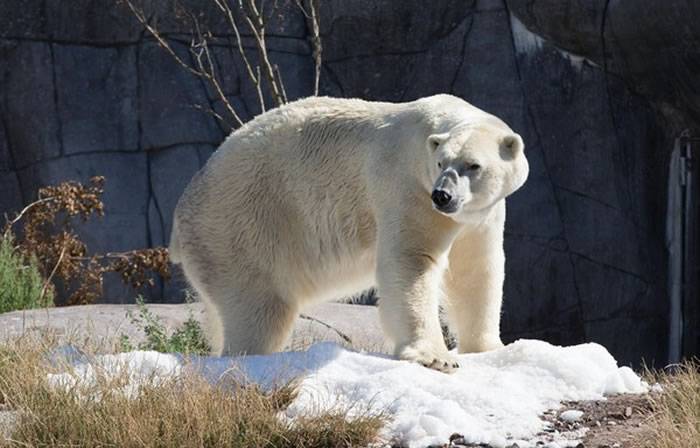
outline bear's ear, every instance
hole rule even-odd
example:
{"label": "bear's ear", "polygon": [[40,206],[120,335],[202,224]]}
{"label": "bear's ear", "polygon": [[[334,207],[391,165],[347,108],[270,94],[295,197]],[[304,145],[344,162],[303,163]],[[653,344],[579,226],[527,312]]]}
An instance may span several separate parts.
{"label": "bear's ear", "polygon": [[440,134],[433,134],[428,137],[427,141],[427,145],[430,150],[434,151],[443,143],[448,139],[450,133],[444,133]]}
{"label": "bear's ear", "polygon": [[501,140],[499,150],[500,155],[503,160],[512,160],[516,158],[524,149],[524,144],[521,137],[517,134],[511,134],[506,136]]}

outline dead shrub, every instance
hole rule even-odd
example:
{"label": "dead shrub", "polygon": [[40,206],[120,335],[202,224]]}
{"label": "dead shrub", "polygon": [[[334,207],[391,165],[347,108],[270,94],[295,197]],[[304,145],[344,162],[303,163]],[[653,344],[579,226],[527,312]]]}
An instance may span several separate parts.
{"label": "dead shrub", "polygon": [[104,177],[98,176],[90,179],[88,186],[74,181],[69,181],[39,189],[38,198],[6,222],[2,238],[15,240],[16,251],[26,259],[35,260],[44,282],[38,301],[42,302],[46,296],[56,296],[55,291],[59,286],[67,297],[66,304],[83,304],[92,303],[102,295],[103,278],[106,273],[113,272],[119,274],[122,281],[137,290],[148,285],[153,285],[155,275],[167,280],[170,276],[167,249],[162,247],[140,249],[124,252],[101,254],[89,254],[87,247],[73,227],[74,220],[85,222],[94,217],[101,217],[105,214],[102,200]]}

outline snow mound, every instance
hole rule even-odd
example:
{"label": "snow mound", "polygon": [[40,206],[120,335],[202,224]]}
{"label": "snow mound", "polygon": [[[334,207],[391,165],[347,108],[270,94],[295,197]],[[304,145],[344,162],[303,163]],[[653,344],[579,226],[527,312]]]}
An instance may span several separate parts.
{"label": "snow mound", "polygon": [[78,384],[92,384],[105,376],[128,373],[128,383],[123,387],[126,394],[135,394],[143,381],[159,381],[195,371],[214,382],[231,372],[267,388],[300,378],[300,393],[285,412],[286,418],[317,413],[339,406],[359,412],[375,411],[387,413],[391,419],[383,434],[386,439],[413,447],[444,444],[454,432],[463,434],[465,442],[502,447],[517,442],[522,447],[546,426],[539,416],[546,410],[558,407],[561,401],[590,400],[602,399],[606,394],[647,392],[648,386],[630,368],[617,366],[615,359],[600,345],[592,343],[568,347],[560,347],[536,340],[519,340],[501,349],[487,353],[458,355],[461,367],[455,374],[445,374],[383,355],[349,351],[331,343],[319,343],[302,352],[288,352],[269,355],[231,358],[199,357],[190,358],[153,352],[134,352],[85,358],[70,356],[65,359],[72,366],[64,373],[49,375],[49,381],[57,387],[72,387]]}

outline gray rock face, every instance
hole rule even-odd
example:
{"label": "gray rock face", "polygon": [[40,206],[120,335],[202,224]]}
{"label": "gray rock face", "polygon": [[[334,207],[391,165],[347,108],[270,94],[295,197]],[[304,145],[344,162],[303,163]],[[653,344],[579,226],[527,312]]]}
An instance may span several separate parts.
{"label": "gray rock face", "polygon": [[[665,362],[668,329],[667,258],[664,242],[669,157],[674,138],[684,129],[698,130],[700,118],[700,79],[694,75],[700,68],[700,7],[692,2],[545,0],[403,1],[329,0],[321,2],[323,51],[322,94],[404,102],[435,93],[453,93],[503,118],[524,137],[531,166],[529,183],[509,200],[506,236],[507,268],[503,322],[504,338],[540,337],[561,345],[593,340],[605,344],[621,362]],[[80,229],[94,250],[120,250],[167,243],[173,207],[184,186],[231,129],[194,107],[212,108],[225,117],[225,110],[211,89],[175,64],[124,9],[103,0],[82,0],[71,3],[14,0],[0,4],[0,214],[30,200],[39,186],[70,178],[84,180],[95,174],[107,175],[107,217]],[[272,61],[279,64],[290,99],[310,94],[313,85],[313,64],[303,15],[288,1],[270,13],[268,38]],[[220,36],[212,50],[226,95],[246,120],[260,112],[256,96],[241,62],[227,46],[226,24],[214,7],[187,1],[203,23]],[[175,18],[165,2],[146,2],[177,53],[188,61],[189,25]],[[182,278],[149,290],[152,300],[181,301]],[[105,301],[130,301],[134,296],[115,279],[107,279]]]}
{"label": "gray rock face", "polygon": [[[60,343],[74,343],[102,350],[112,349],[123,334],[135,345],[145,340],[144,328],[133,322],[130,315],[138,317],[138,308],[134,305],[86,305],[11,312],[0,315],[0,341],[31,334],[48,334],[57,336]],[[288,344],[288,349],[301,350],[316,342],[330,341],[360,349],[386,353],[391,349],[381,331],[376,307],[335,303],[328,303],[309,307],[303,311],[305,318],[298,318]],[[198,303],[188,304],[147,304],[149,312],[158,318],[169,335],[191,316],[205,328],[206,318],[203,306]]]}
{"label": "gray rock face", "polygon": [[[138,119],[136,50],[133,46],[107,49],[90,47],[56,46],[54,51],[56,71],[56,88],[58,115],[62,118],[62,144],[65,154],[118,150],[125,151],[138,151],[139,126]],[[123,117],[117,121],[113,117]],[[84,101],[88,97],[92,101]]]}
{"label": "gray rock face", "polygon": [[682,115],[688,115],[696,123],[700,118],[700,80],[694,75],[700,66],[700,55],[697,50],[700,39],[700,29],[692,25],[700,14],[700,4],[693,2],[672,1],[664,2],[590,2],[583,0],[571,0],[563,2],[552,0],[530,2],[523,0],[508,0],[508,4],[512,11],[532,31],[551,41],[560,48],[592,60],[602,67],[606,74],[621,78],[635,94],[652,99]]}

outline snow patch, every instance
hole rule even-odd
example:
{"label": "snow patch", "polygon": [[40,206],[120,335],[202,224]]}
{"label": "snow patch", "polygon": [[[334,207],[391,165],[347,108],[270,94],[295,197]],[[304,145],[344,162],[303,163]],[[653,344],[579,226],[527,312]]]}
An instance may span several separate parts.
{"label": "snow patch", "polygon": [[580,421],[583,415],[583,411],[577,410],[569,410],[562,412],[559,416],[560,419],[564,421],[572,423],[573,422]]}
{"label": "snow patch", "polygon": [[[350,411],[350,415],[372,411],[388,413],[391,419],[383,433],[384,439],[415,447],[446,443],[452,433],[463,434],[467,443],[505,447],[517,441],[520,447],[534,446],[534,437],[547,426],[540,416],[544,411],[559,407],[561,401],[596,400],[610,393],[639,393],[648,391],[648,385],[628,368],[619,368],[614,358],[600,345],[591,343],[568,347],[560,347],[536,340],[519,340],[501,349],[487,353],[458,355],[461,367],[455,374],[445,374],[384,355],[350,351],[330,343],[317,344],[302,352],[288,352],[269,355],[231,358],[201,357],[185,358],[181,356],[151,352],[134,352],[93,357],[88,363],[81,359],[65,372],[48,376],[54,386],[72,388],[80,384],[93,385],[99,380],[122,375],[119,385],[127,395],[133,396],[144,382],[158,382],[184,374],[198,373],[214,383],[224,375],[235,374],[242,380],[254,382],[266,388],[298,378],[300,382],[300,393],[285,412],[284,417],[292,419],[304,415],[312,415],[341,405]],[[562,439],[552,442],[567,447],[570,441]],[[65,349],[70,363],[73,352]]]}

